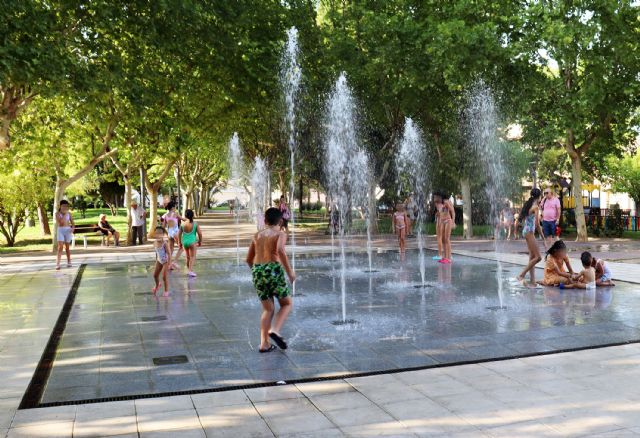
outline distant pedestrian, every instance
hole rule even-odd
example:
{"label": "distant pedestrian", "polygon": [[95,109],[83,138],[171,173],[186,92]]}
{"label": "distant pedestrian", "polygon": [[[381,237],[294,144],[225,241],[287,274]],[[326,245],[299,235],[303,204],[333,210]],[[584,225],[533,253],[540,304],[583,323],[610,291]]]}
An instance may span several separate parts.
{"label": "distant pedestrian", "polygon": [[281,228],[287,231],[288,231],[288,225],[289,221],[291,218],[291,212],[289,207],[286,202],[285,197],[286,196],[282,195],[279,201],[278,208],[282,214]]}
{"label": "distant pedestrian", "polygon": [[143,243],[144,229],[146,212],[143,207],[139,206],[137,201],[133,200],[131,203],[131,207],[130,212],[132,220],[131,228],[132,230],[132,240],[131,244],[135,247],[137,239],[140,245],[144,244]]}
{"label": "distant pedestrian", "polygon": [[449,195],[443,192],[434,192],[434,204],[435,204],[438,217],[437,225],[440,229],[440,233],[441,245],[444,257],[437,262],[443,264],[448,264],[452,263],[451,235],[452,231],[455,227],[455,209]]}
{"label": "distant pedestrian", "polygon": [[60,270],[60,264],[63,248],[66,252],[67,262],[67,267],[72,267],[71,261],[70,248],[69,246],[73,238],[74,229],[75,225],[70,210],[70,203],[66,200],[61,200],[60,202],[58,211],[55,218],[58,226],[57,231],[57,249],[56,270]]}
{"label": "distant pedestrian", "polygon": [[398,236],[398,239],[400,254],[403,255],[406,249],[406,239],[409,219],[408,219],[405,206],[403,203],[397,203],[396,208],[396,212],[392,215],[394,231]]}
{"label": "distant pedestrian", "polygon": [[544,189],[544,198],[541,203],[542,225],[542,229],[548,246],[550,246],[556,238],[556,228],[559,224],[561,212],[561,207],[560,202],[551,188]]}
{"label": "distant pedestrian", "polygon": [[417,216],[418,205],[415,201],[413,192],[405,200],[406,212],[408,220],[407,227],[407,237],[413,237],[413,224],[415,223]]}

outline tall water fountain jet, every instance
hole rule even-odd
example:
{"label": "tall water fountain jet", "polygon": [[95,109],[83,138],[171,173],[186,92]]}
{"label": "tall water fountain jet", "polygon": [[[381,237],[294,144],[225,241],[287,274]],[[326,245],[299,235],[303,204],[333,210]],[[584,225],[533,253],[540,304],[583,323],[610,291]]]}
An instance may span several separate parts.
{"label": "tall water fountain jet", "polygon": [[339,215],[338,228],[338,235],[340,250],[340,283],[342,302],[342,321],[336,321],[335,324],[354,323],[346,319],[346,251],[345,244],[347,228],[351,221],[352,208],[366,205],[366,197],[368,192],[369,174],[368,157],[359,144],[357,132],[357,123],[354,98],[348,85],[345,74],[341,73],[329,97],[326,105],[325,162],[325,172],[327,180],[327,186],[333,209],[337,210]]}
{"label": "tall water fountain jet", "polygon": [[424,207],[426,202],[425,193],[427,179],[426,170],[426,153],[422,133],[419,127],[414,123],[412,119],[407,117],[405,121],[403,136],[401,140],[396,162],[398,177],[405,180],[412,189],[418,209],[416,224],[417,234],[417,240],[419,251],[419,266],[421,278],[421,284],[415,287],[424,287],[426,284],[426,271],[424,249],[423,227],[425,216],[425,212]]}
{"label": "tall water fountain jet", "polygon": [[264,228],[264,211],[268,208],[270,195],[269,190],[269,182],[270,178],[267,163],[266,161],[259,157],[255,157],[254,164],[251,174],[251,188],[253,193],[252,202],[252,210],[258,231]]}
{"label": "tall water fountain jet", "polygon": [[239,137],[237,132],[234,133],[229,142],[228,151],[228,161],[230,173],[230,179],[229,184],[235,197],[234,201],[234,205],[236,236],[236,250],[237,268],[240,264],[239,233],[239,223],[240,205],[239,196],[242,190],[242,181],[243,169],[242,154]]}
{"label": "tall water fountain jet", "polygon": [[[490,225],[493,230],[500,219],[502,206],[506,198],[506,181],[507,169],[505,169],[501,144],[498,134],[498,116],[495,101],[491,90],[484,82],[479,81],[470,91],[467,97],[467,103],[464,115],[467,140],[478,156],[483,167],[483,172],[487,177],[485,190],[490,206]],[[504,305],[503,276],[503,268],[499,236],[494,235],[494,247],[497,261],[496,278],[498,286],[499,308],[494,310],[507,309]]]}
{"label": "tall water fountain jet", "polygon": [[[291,213],[290,220],[292,258],[291,259],[292,267],[295,271],[296,253],[294,201],[295,181],[296,122],[296,103],[302,77],[301,70],[298,60],[299,49],[298,42],[298,32],[295,27],[291,27],[287,32],[287,40],[283,54],[281,64],[281,73],[280,80],[284,95],[285,113],[285,122],[288,133],[288,143],[290,154],[290,195],[289,204]],[[292,284],[293,293],[295,296],[295,284]]]}

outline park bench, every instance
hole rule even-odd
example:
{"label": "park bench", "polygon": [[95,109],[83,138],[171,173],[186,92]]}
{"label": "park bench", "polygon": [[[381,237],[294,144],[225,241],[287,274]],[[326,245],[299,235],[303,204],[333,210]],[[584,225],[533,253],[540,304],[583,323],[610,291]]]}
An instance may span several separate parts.
{"label": "park bench", "polygon": [[102,245],[104,245],[106,237],[97,229],[97,225],[93,224],[84,224],[80,225],[76,225],[74,229],[74,233],[72,236],[72,242],[71,247],[75,248],[76,235],[82,235],[83,241],[83,247],[86,249],[88,245],[87,239],[88,235],[96,235],[102,237]]}

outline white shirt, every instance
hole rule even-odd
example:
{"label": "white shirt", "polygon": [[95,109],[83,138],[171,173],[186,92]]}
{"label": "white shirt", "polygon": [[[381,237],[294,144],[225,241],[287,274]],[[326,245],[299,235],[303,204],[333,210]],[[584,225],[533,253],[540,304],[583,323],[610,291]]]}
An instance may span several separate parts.
{"label": "white shirt", "polygon": [[130,210],[132,218],[132,226],[143,226],[144,224],[144,217],[146,212],[145,211],[141,206],[139,206],[136,208],[131,207],[131,210]]}

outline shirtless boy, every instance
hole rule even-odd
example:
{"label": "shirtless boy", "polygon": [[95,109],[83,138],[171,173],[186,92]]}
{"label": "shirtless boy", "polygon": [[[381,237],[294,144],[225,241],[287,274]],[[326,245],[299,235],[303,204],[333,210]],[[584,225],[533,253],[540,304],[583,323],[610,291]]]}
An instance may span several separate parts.
{"label": "shirtless boy", "polygon": [[[259,349],[260,354],[273,351],[276,347],[270,343],[270,338],[283,350],[287,348],[287,344],[280,334],[282,327],[292,309],[292,300],[289,287],[286,282],[284,273],[286,273],[291,283],[295,282],[296,276],[290,266],[285,250],[286,238],[286,233],[280,230],[283,218],[280,209],[271,207],[265,211],[265,228],[255,234],[249,249],[246,261],[252,271],[253,282],[262,304],[263,310],[261,318],[261,341]],[[275,322],[272,327],[275,308],[274,297],[278,299],[280,309],[275,316]]]}
{"label": "shirtless boy", "polygon": [[581,256],[581,261],[583,266],[583,270],[579,274],[575,274],[574,279],[574,283],[564,286],[565,288],[588,289],[595,289],[596,285],[596,270],[591,264],[591,255],[587,252],[583,252]]}

